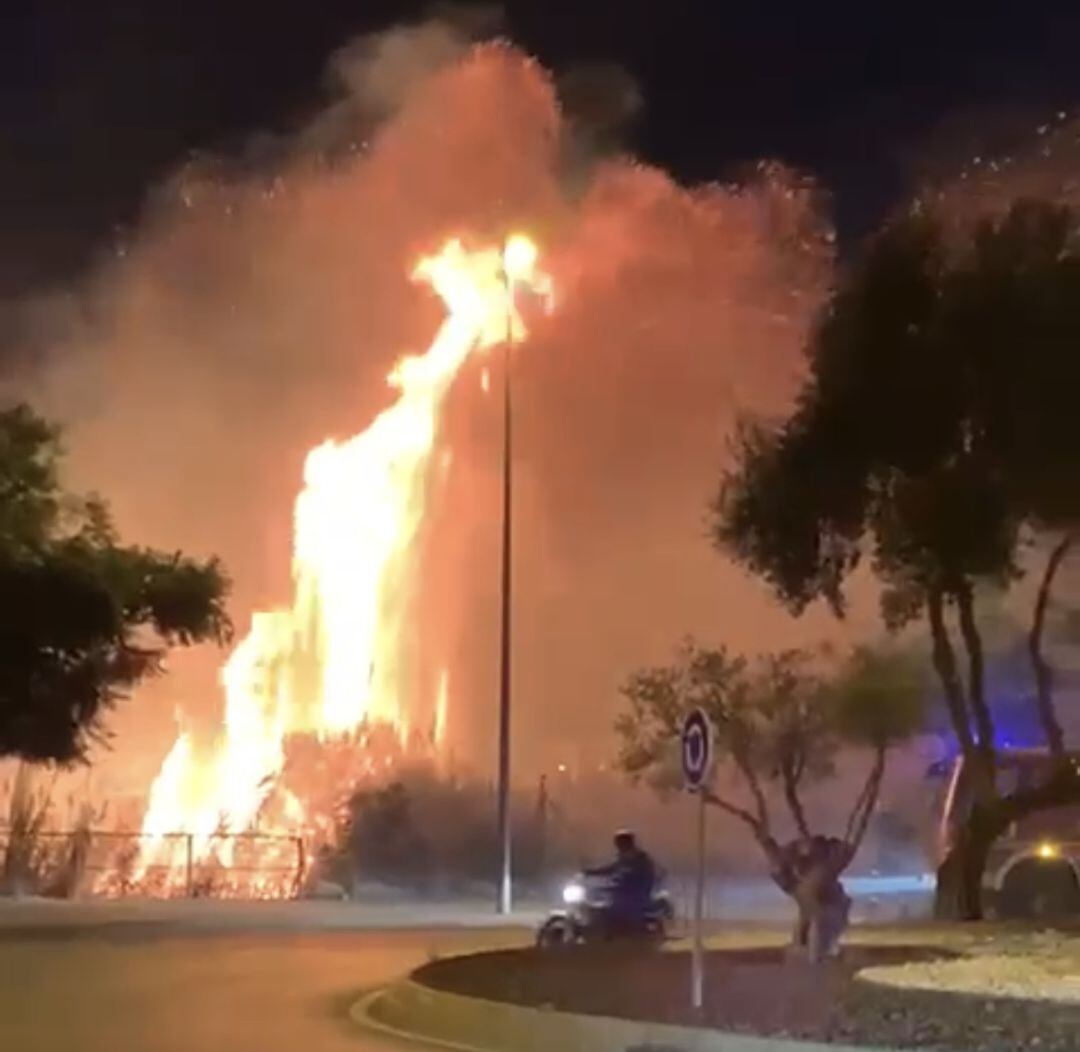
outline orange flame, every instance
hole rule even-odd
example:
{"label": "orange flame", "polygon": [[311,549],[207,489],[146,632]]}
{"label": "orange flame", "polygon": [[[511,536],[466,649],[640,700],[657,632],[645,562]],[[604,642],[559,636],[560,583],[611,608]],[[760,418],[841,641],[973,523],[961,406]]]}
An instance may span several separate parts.
{"label": "orange flame", "polygon": [[[187,733],[180,733],[151,788],[143,824],[143,848],[133,872],[138,881],[151,865],[167,867],[173,885],[184,879],[183,862],[174,857],[175,843],[167,834],[190,833],[196,860],[213,857],[227,866],[232,842],[215,834],[253,831],[285,765],[285,742],[290,735],[308,734],[324,740],[350,734],[365,725],[388,725],[404,740],[411,722],[397,691],[401,598],[413,542],[424,512],[425,482],[442,402],[458,370],[472,352],[527,335],[513,295],[519,284],[549,298],[551,280],[538,269],[538,249],[528,238],[516,234],[502,247],[470,252],[456,239],[417,264],[412,279],[429,284],[444,302],[448,314],[426,352],[399,360],[387,379],[399,396],[366,430],[344,442],[328,440],[308,454],[294,516],[293,605],[253,615],[250,631],[230,655],[222,671],[225,700],[224,727],[214,754],[201,759]],[[327,828],[327,815],[304,815],[304,801],[290,797],[282,821],[309,829]],[[447,728],[446,672],[439,685],[434,734],[436,748],[442,746]]]}

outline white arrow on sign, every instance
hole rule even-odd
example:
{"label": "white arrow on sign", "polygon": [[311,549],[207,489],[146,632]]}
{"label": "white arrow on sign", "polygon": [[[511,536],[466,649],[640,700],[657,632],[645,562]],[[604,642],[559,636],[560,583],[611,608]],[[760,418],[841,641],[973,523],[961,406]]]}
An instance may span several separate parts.
{"label": "white arrow on sign", "polygon": [[707,716],[703,710],[699,708],[690,712],[684,720],[681,733],[681,747],[682,765],[686,786],[690,789],[697,789],[706,781],[712,761],[713,743],[712,728]]}

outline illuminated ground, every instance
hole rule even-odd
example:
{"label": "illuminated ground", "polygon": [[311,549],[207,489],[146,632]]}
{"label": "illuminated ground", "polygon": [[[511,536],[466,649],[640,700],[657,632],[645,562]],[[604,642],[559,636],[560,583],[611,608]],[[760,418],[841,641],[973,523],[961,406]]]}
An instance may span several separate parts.
{"label": "illuminated ground", "polygon": [[[201,901],[52,902],[0,900],[0,1049],[36,1052],[280,1052],[310,1049],[322,1052],[389,1052],[385,1045],[350,1028],[344,1012],[361,988],[395,978],[436,955],[530,942],[539,907],[520,916],[527,928],[508,930],[495,927],[490,902],[478,901],[419,906],[398,901],[375,906],[333,902],[257,903]],[[722,904],[747,906],[741,899]]]}
{"label": "illuminated ground", "polygon": [[[387,1046],[357,1033],[344,1014],[360,988],[400,975],[435,954],[519,942],[530,933],[493,929],[347,930],[361,918],[355,909],[319,903],[301,905],[290,918],[288,910],[272,906],[255,925],[251,908],[217,910],[218,924],[210,923],[214,910],[187,903],[198,923],[185,923],[184,904],[111,909],[93,903],[83,908],[44,904],[16,907],[0,903],[0,1048],[31,1052],[282,1052],[309,1049],[321,1052],[385,1052]],[[423,913],[413,910],[414,920],[423,922]]]}
{"label": "illuminated ground", "polygon": [[[80,903],[0,902],[0,1049],[38,1052],[392,1052],[396,1047],[355,1030],[345,1013],[361,989],[390,980],[435,957],[530,943],[531,929],[495,927],[488,903],[364,906],[346,903],[96,902]],[[764,1030],[819,1036],[825,1021],[832,1036],[905,1047],[994,1050],[1036,1047],[1049,1052],[1076,1052],[1077,997],[1041,990],[1049,977],[1071,990],[1080,971],[1080,934],[1025,931],[1022,927],[907,925],[857,930],[846,965],[822,973],[784,966],[765,953],[734,965],[724,961],[725,948],[781,945],[786,928],[727,924],[710,937],[710,1011],[715,1023],[733,1029],[758,1029],[757,1007],[784,1007],[784,1019],[765,1019]],[[676,1020],[685,1004],[686,966],[677,959],[682,945],[659,957],[616,954],[599,969],[588,954],[563,957],[486,958],[443,973],[450,988],[532,1003]],[[821,1014],[847,987],[847,973],[864,965],[884,965],[877,977],[905,988],[859,994],[856,1012],[827,1020]],[[937,960],[938,949],[960,955],[955,962]],[[1027,1001],[1027,997],[1057,997],[1067,1004]],[[909,956],[903,947],[925,948]]]}

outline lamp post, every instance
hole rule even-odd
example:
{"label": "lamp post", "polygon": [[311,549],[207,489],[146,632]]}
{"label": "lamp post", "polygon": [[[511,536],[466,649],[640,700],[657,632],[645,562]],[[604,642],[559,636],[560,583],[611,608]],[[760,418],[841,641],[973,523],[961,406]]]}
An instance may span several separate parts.
{"label": "lamp post", "polygon": [[505,916],[512,910],[512,828],[510,808],[511,629],[512,469],[511,351],[513,340],[514,288],[507,258],[507,247],[504,243],[502,272],[506,290],[506,330],[503,354],[503,440],[501,604],[498,763],[498,831],[500,854],[500,873],[498,891],[498,912]]}

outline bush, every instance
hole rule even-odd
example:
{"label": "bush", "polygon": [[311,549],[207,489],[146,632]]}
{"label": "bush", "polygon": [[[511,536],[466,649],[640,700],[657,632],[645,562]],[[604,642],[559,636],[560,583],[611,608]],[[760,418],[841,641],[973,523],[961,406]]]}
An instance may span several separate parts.
{"label": "bush", "polygon": [[[388,785],[360,790],[348,801],[336,844],[323,852],[321,875],[354,892],[361,883],[374,882],[423,892],[459,892],[494,882],[500,858],[496,821],[496,796],[491,787],[478,782],[439,776],[427,769],[405,772]],[[512,802],[515,880],[535,886],[543,881],[549,869],[566,860],[567,852],[562,843],[551,841],[535,803],[519,793]]]}

